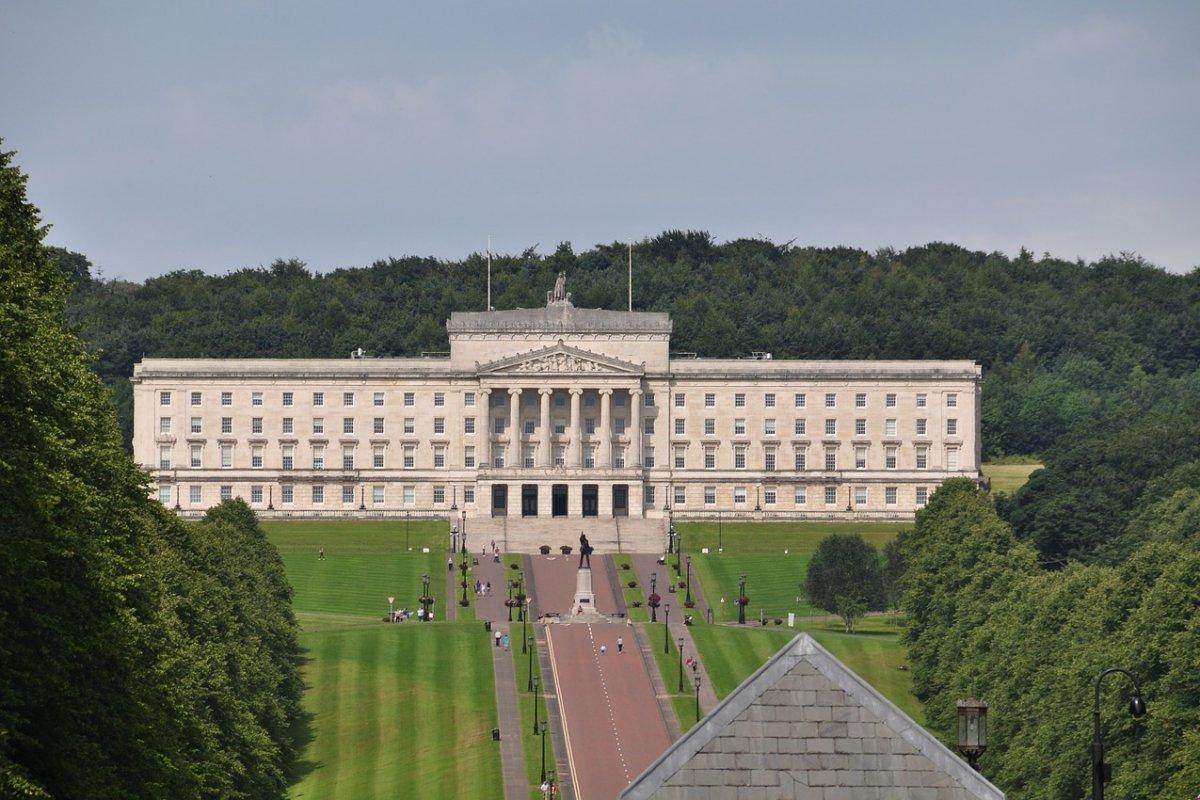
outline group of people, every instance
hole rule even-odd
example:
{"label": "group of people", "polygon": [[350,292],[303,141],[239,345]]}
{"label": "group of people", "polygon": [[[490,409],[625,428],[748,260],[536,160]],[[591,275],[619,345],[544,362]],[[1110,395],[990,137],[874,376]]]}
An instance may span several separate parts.
{"label": "group of people", "polygon": [[476,596],[486,596],[490,595],[492,589],[490,581],[482,583],[480,580],[476,579],[474,587]]}
{"label": "group of people", "polygon": [[486,556],[489,548],[492,551],[494,563],[499,563],[501,559],[498,547],[493,539],[489,545],[481,550],[481,555]]}
{"label": "group of people", "polygon": [[385,621],[395,623],[401,623],[414,618],[419,622],[426,621],[433,621],[434,615],[432,611],[427,612],[422,608],[418,608],[415,613],[406,608],[401,608],[389,612],[389,616],[385,617]]}

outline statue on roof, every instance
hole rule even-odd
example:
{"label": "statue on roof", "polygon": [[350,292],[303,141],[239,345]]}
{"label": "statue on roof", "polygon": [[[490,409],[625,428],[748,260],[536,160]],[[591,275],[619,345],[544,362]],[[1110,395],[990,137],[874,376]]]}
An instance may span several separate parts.
{"label": "statue on roof", "polygon": [[547,292],[547,305],[556,304],[571,304],[571,295],[566,292],[565,285],[566,279],[565,272],[559,271],[553,290]]}

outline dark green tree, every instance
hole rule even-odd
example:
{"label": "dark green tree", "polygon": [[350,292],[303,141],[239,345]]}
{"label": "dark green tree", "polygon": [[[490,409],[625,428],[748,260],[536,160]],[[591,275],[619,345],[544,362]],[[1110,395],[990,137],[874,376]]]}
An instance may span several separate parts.
{"label": "dark green tree", "polygon": [[878,553],[858,534],[838,534],[822,539],[808,564],[805,591],[811,604],[842,617],[847,632],[852,632],[855,620],[869,610],[884,610],[886,601],[883,585],[882,570]]}

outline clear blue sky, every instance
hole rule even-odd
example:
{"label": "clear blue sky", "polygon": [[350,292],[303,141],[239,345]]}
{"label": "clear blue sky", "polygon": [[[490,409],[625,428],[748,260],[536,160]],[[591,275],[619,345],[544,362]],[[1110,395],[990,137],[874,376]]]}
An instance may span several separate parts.
{"label": "clear blue sky", "polygon": [[1020,246],[1072,259],[1130,250],[1177,272],[1200,264],[1200,3],[889,3],[607,2],[87,3],[5,0],[0,11],[0,134],[31,177],[31,196],[54,226],[49,241],[86,253],[110,277],[140,278],[183,267],[218,272],[295,256],[322,270],[408,253],[455,258],[483,249],[490,233],[501,252],[639,238],[671,227],[706,229],[722,240],[753,235],[805,244],[903,247],[936,239],[1013,254]]}

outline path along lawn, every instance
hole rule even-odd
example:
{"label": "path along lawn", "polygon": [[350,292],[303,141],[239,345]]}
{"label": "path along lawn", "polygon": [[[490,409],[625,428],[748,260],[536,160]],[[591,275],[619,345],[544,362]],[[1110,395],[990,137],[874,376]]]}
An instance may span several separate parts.
{"label": "path along lawn", "polygon": [[[851,523],[782,522],[744,523],[688,522],[675,525],[682,538],[684,561],[691,554],[694,580],[698,579],[706,601],[712,609],[715,622],[736,621],[739,577],[744,574],[747,578],[746,593],[750,600],[746,620],[757,620],[761,611],[767,618],[785,617],[789,611],[801,616],[825,613],[808,605],[801,586],[806,578],[808,562],[820,541],[830,535],[857,533],[878,550],[901,530],[912,525],[905,522],[869,522]],[[673,606],[682,601],[682,594],[672,596],[660,592]],[[669,556],[667,563],[672,575],[675,556]]]}
{"label": "path along lawn", "polygon": [[[289,795],[294,798],[453,797],[499,797],[503,794],[498,745],[491,740],[491,729],[497,724],[492,664],[488,640],[475,623],[444,623],[446,582],[445,523],[411,522],[407,546],[403,521],[271,521],[262,525],[279,549],[295,592],[294,605],[303,630],[300,639],[305,651],[305,747]],[[383,623],[388,594],[396,597],[396,606],[416,610],[423,574],[430,574],[436,623]],[[326,559],[318,559],[319,547],[325,547]]]}
{"label": "path along lawn", "polygon": [[990,480],[992,494],[1013,494],[1025,484],[1033,472],[1043,467],[1042,463],[984,463],[981,467],[982,474]]}

